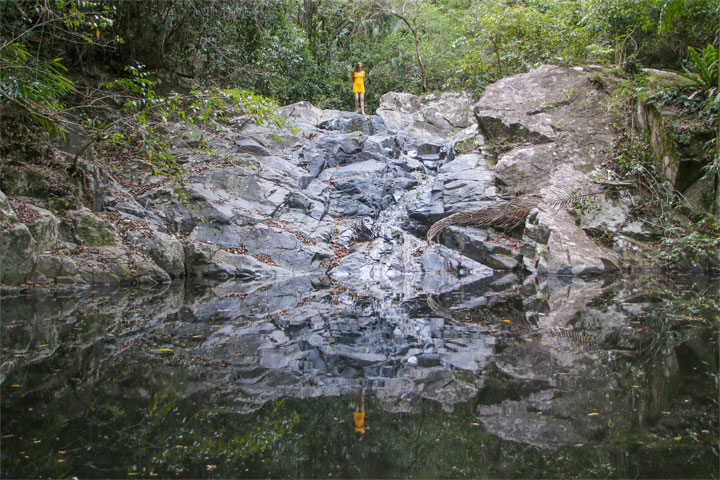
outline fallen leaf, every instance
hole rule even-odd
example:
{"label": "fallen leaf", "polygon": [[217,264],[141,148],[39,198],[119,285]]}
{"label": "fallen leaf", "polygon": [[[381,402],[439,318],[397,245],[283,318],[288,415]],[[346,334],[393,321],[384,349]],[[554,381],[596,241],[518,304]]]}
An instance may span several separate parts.
{"label": "fallen leaf", "polygon": [[173,349],[165,348],[161,348],[156,350],[159,352],[171,352],[172,350]]}

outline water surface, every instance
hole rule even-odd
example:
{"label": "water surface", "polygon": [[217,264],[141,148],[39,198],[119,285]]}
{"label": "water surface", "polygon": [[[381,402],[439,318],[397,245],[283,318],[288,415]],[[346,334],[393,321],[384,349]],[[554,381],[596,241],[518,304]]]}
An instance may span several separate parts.
{"label": "water surface", "polygon": [[[70,477],[87,478],[367,477],[538,478],[718,478],[718,318],[720,290],[719,279],[659,276],[586,280],[524,278],[506,273],[438,295],[412,295],[398,291],[372,294],[353,291],[322,278],[301,277],[274,283],[175,284],[154,290],[100,289],[71,293],[31,292],[2,296],[1,437],[0,475],[4,478]],[[366,435],[353,433],[352,415],[359,390],[366,389]]]}

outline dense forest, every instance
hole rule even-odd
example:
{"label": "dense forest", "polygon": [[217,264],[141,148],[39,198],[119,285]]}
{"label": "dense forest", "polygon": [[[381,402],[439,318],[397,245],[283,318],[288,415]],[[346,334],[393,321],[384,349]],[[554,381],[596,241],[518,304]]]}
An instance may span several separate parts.
{"label": "dense forest", "polygon": [[[320,107],[350,109],[352,100],[346,91],[352,64],[362,60],[368,72],[368,105],[377,106],[380,95],[389,91],[419,92],[461,90],[480,93],[487,84],[545,63],[561,65],[603,64],[683,70],[703,67],[692,62],[691,49],[698,51],[717,44],[718,4],[712,0],[389,0],[237,0],[218,2],[191,0],[126,1],[120,0],[7,0],[0,5],[2,21],[0,58],[3,104],[12,103],[37,119],[61,114],[78,122],[93,116],[93,108],[107,102],[107,83],[120,78],[133,78],[137,84],[158,86],[158,91],[189,89],[210,86],[241,88],[275,99],[281,105],[305,99]],[[67,113],[62,104],[79,107]]]}

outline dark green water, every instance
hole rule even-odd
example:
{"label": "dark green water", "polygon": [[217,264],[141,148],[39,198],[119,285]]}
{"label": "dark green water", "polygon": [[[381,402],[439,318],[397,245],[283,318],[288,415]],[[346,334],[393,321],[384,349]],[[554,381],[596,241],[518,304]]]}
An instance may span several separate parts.
{"label": "dark green water", "polygon": [[[405,297],[390,291],[384,299],[338,289],[318,279],[297,279],[277,284],[174,285],[153,291],[118,289],[67,294],[29,293],[2,296],[1,439],[1,478],[279,478],[417,477],[421,478],[720,478],[718,439],[718,312],[720,308],[720,281],[706,278],[654,277],[590,280],[516,279],[504,275],[437,296]],[[366,435],[354,434],[352,420],[356,393],[366,387]]]}

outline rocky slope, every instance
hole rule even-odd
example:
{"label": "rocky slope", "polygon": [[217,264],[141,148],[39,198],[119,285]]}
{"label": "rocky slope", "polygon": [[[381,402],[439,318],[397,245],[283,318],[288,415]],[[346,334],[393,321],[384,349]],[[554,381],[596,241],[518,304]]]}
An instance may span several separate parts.
{"label": "rocky slope", "polygon": [[[526,74],[509,77],[489,87],[478,103],[459,93],[421,99],[409,94],[387,93],[375,116],[365,117],[346,112],[322,110],[304,102],[281,108],[296,128],[280,132],[239,121],[219,132],[200,132],[215,155],[197,153],[197,143],[177,136],[174,151],[187,170],[187,204],[178,201],[165,181],[146,175],[142,162],[130,161],[95,169],[93,180],[97,210],[81,209],[55,214],[42,194],[52,187],[44,173],[21,171],[8,162],[3,166],[0,199],[0,284],[12,285],[79,286],[126,283],[161,283],[182,275],[216,279],[239,278],[247,281],[309,274],[324,275],[353,288],[381,288],[392,285],[434,293],[452,285],[487,277],[494,270],[526,270],[540,273],[581,275],[602,273],[636,265],[649,266],[637,239],[653,239],[642,224],[633,224],[621,206],[608,216],[602,209],[579,220],[563,208],[551,208],[552,201],[586,187],[613,141],[611,98],[597,73],[544,66]],[[473,227],[450,227],[441,234],[441,245],[429,245],[422,239],[431,223],[462,210],[492,206],[506,197],[534,194],[541,200],[528,217],[521,237],[514,238]],[[614,245],[594,240],[599,230],[613,233]]]}

